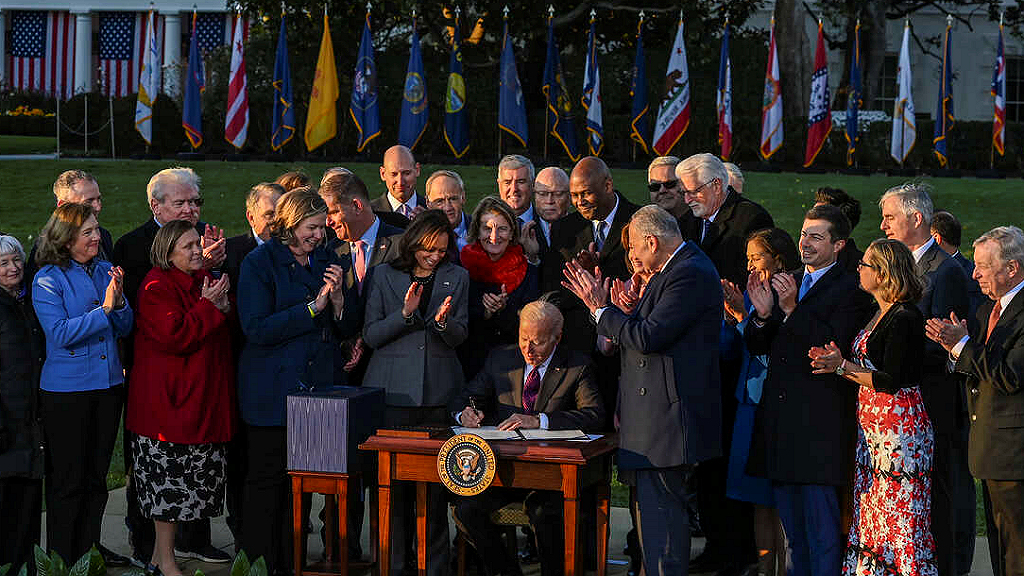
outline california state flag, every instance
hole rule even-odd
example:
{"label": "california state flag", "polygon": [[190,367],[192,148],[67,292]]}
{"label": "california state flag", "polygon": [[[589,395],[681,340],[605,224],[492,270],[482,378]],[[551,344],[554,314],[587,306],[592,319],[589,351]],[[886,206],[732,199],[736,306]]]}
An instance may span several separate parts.
{"label": "california state flag", "polygon": [[827,53],[823,41],[822,21],[819,20],[817,45],[814,71],[812,75],[808,120],[808,129],[804,167],[810,167],[826,141],[832,126],[831,122],[830,99],[828,83]]}
{"label": "california state flag", "polygon": [[774,30],[774,17],[771,22],[771,30],[762,111],[762,128],[760,150],[762,157],[767,160],[783,145],[783,113],[780,75]]}
{"label": "california state flag", "polygon": [[665,81],[665,93],[661,103],[655,125],[653,139],[653,147],[657,154],[665,156],[687,130],[690,119],[690,91],[687,60],[684,42],[684,22],[680,20],[671,54]]}

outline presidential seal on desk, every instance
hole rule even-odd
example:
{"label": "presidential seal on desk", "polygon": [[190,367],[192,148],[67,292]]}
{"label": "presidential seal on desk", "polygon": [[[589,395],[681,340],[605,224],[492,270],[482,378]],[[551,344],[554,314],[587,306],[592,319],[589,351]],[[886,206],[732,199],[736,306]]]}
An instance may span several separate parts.
{"label": "presidential seal on desk", "polygon": [[480,437],[473,434],[460,434],[452,437],[443,444],[438,454],[437,467],[441,483],[453,493],[462,496],[472,496],[483,492],[493,481],[496,465],[496,457],[490,445]]}

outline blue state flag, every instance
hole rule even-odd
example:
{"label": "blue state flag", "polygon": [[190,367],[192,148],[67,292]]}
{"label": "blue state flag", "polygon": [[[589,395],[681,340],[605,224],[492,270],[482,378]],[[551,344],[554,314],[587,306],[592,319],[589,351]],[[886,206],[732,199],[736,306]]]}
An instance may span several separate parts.
{"label": "blue state flag", "polygon": [[546,98],[548,130],[563,146],[570,159],[574,162],[580,159],[580,155],[572,115],[572,103],[565,86],[562,66],[553,27],[553,15],[549,15],[548,19],[547,50],[542,89]]}
{"label": "blue state flag", "polygon": [[528,139],[527,118],[524,99],[517,71],[512,41],[508,33],[507,16],[504,23],[503,48],[500,59],[499,98],[499,110],[498,123],[499,127],[515,137],[523,147],[527,146]]}
{"label": "blue state flag", "polygon": [[449,74],[446,88],[445,101],[445,120],[444,137],[456,158],[461,158],[470,148],[465,107],[467,94],[465,81],[462,72],[461,32],[460,31],[461,23],[459,19],[458,9],[456,9],[455,23],[450,58]]}
{"label": "blue state flag", "polygon": [[295,132],[295,118],[290,77],[290,68],[287,43],[285,17],[282,13],[282,16],[276,53],[273,79],[272,84],[274,92],[271,147],[276,151],[282,148],[287,142],[291,140]]}
{"label": "blue state flag", "polygon": [[376,67],[374,63],[372,37],[370,27],[370,15],[367,11],[354,73],[353,88],[349,111],[359,133],[359,138],[357,144],[357,151],[362,152],[370,141],[380,134],[380,125],[378,103],[378,88]]}
{"label": "blue state flag", "polygon": [[854,44],[854,49],[851,60],[847,105],[845,135],[847,142],[847,165],[852,166],[854,162],[854,157],[859,139],[858,117],[859,108],[862,103],[861,66],[859,59],[859,36],[860,24],[859,19],[855,27]]}
{"label": "blue state flag", "polygon": [[197,149],[203,142],[202,128],[201,95],[205,88],[205,75],[202,57],[199,52],[196,28],[197,16],[194,11],[185,86],[184,100],[182,112],[182,125],[193,149]]}
{"label": "blue state flag", "polygon": [[637,28],[637,41],[634,65],[632,71],[632,80],[630,94],[632,101],[631,139],[640,145],[645,153],[648,153],[649,147],[650,122],[645,60],[642,29],[643,25],[642,17]]}
{"label": "blue state flag", "polygon": [[586,127],[589,135],[588,144],[591,155],[599,156],[603,149],[604,144],[603,137],[603,127],[602,104],[600,92],[600,75],[597,60],[595,22],[595,12],[592,8],[591,14],[584,82],[584,88],[581,103],[586,112]]}
{"label": "blue state flag", "polygon": [[954,123],[952,91],[951,46],[951,18],[947,18],[947,25],[944,36],[942,61],[941,65],[937,107],[936,111],[933,144],[934,152],[941,166],[946,167],[948,163],[947,136]]}
{"label": "blue state flag", "polygon": [[401,144],[413,150],[420,140],[426,129],[428,122],[428,100],[425,79],[424,67],[421,52],[420,41],[414,19],[410,53],[404,87],[398,141]]}

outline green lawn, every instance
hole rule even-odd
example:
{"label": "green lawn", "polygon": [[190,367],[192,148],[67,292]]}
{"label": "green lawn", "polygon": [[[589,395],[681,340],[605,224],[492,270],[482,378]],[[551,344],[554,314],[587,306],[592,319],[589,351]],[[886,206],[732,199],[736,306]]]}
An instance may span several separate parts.
{"label": "green lawn", "polygon": [[[104,207],[100,222],[117,237],[135,227],[150,216],[145,199],[145,185],[156,170],[180,164],[172,161],[34,160],[0,162],[0,228],[19,237],[24,242],[32,241],[45,222],[53,207],[52,182],[61,171],[72,168],[84,169],[96,175],[103,193]],[[814,190],[821,186],[841,187],[862,201],[864,215],[853,236],[862,247],[879,236],[876,200],[888,187],[901,183],[904,179],[884,176],[850,176],[834,174],[756,173],[747,173],[746,195],[765,206],[779,225],[796,235],[804,214],[812,202]],[[190,164],[201,175],[206,202],[202,216],[204,220],[225,227],[229,235],[245,232],[244,195],[250,186],[260,181],[269,180],[288,170],[301,169],[317,179],[329,164],[210,161]],[[950,210],[964,222],[965,253],[970,254],[970,241],[988,229],[1001,224],[1022,224],[1021,210],[1014,207],[1023,187],[1019,179],[997,180],[924,178],[935,186],[935,207]],[[495,193],[494,167],[474,166],[444,166],[456,170],[465,178],[470,208],[483,196]],[[648,203],[645,170],[613,170],[616,187],[634,202]],[[365,180],[375,195],[383,192],[376,164],[346,164]],[[442,166],[425,165],[420,179],[421,185],[429,173]]]}
{"label": "green lawn", "polygon": [[53,137],[0,135],[0,155],[17,154],[43,154],[54,153],[56,150],[56,139]]}

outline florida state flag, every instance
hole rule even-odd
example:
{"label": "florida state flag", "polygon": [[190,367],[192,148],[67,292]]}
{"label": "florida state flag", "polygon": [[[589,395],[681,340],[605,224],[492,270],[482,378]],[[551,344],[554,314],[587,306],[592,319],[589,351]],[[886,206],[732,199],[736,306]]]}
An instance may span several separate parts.
{"label": "florida state flag", "polygon": [[815,59],[815,68],[812,75],[808,117],[808,131],[804,167],[810,167],[826,141],[831,128],[831,122],[830,99],[828,83],[827,53],[824,44],[822,26],[823,21],[819,20],[816,54]]}

